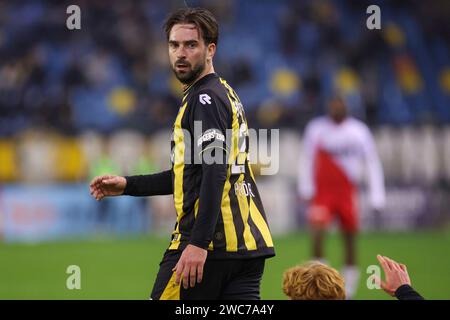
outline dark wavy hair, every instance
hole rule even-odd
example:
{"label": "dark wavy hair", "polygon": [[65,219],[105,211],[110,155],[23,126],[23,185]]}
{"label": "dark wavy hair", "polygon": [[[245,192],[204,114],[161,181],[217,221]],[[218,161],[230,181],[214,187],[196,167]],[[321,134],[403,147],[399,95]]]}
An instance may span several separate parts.
{"label": "dark wavy hair", "polygon": [[167,40],[169,40],[169,36],[172,28],[175,24],[194,24],[197,28],[206,45],[213,43],[217,45],[218,42],[219,32],[218,24],[215,18],[211,12],[203,8],[182,8],[171,14],[166,20],[164,26],[164,30],[166,34]]}

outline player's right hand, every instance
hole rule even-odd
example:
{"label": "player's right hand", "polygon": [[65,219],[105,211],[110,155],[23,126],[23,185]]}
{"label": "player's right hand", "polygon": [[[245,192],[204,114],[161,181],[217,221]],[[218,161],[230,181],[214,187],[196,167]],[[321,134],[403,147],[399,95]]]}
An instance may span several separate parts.
{"label": "player's right hand", "polygon": [[381,265],[385,273],[385,282],[380,279],[376,279],[380,284],[382,289],[387,293],[392,296],[394,296],[397,289],[401,286],[406,284],[411,286],[411,283],[406,266],[395,261],[389,258],[384,256],[378,255],[377,258]]}
{"label": "player's right hand", "polygon": [[107,196],[115,196],[122,195],[125,189],[126,185],[126,181],[125,177],[109,175],[102,176],[98,176],[93,179],[90,184],[90,192],[93,197],[97,200],[101,200]]}

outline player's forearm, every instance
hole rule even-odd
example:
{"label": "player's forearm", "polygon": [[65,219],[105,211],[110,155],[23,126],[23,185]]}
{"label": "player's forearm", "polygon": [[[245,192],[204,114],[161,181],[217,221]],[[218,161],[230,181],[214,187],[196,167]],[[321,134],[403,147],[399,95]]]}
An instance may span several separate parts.
{"label": "player's forearm", "polygon": [[172,174],[171,170],[167,170],[159,173],[147,175],[141,175],[129,176],[125,177],[127,182],[125,189],[123,194],[133,196],[145,196],[164,195],[173,194]]}
{"label": "player's forearm", "polygon": [[204,165],[202,166],[202,179],[199,198],[199,207],[197,215],[190,239],[190,244],[206,249],[212,240],[217,221],[221,208],[222,195],[227,173],[227,164],[220,164]]}

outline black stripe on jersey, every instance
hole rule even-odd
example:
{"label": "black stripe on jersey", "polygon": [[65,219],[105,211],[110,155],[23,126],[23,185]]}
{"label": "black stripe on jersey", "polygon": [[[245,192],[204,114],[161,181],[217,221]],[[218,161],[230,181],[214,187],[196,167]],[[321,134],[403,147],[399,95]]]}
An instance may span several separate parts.
{"label": "black stripe on jersey", "polygon": [[[185,214],[181,220],[180,231],[192,230],[195,222],[195,203],[199,196],[200,188],[192,188],[193,185],[200,186],[201,174],[198,173],[194,174],[192,173],[196,171],[200,171],[195,166],[191,165],[185,165],[183,175],[183,211]],[[186,177],[194,178],[195,180],[191,186],[191,184],[185,183],[187,181],[192,181]],[[182,235],[181,242],[188,241],[190,240],[185,236],[187,235]]]}
{"label": "black stripe on jersey", "polygon": [[[246,165],[246,172],[248,172],[248,177],[250,181],[250,183],[252,187],[252,191],[255,195],[255,197],[248,200],[253,200],[254,203],[257,209],[258,209],[267,225],[268,227],[268,223],[267,219],[258,189],[256,185],[256,182],[250,174],[250,170],[251,170],[249,162],[247,162]],[[254,235],[258,240],[257,239],[258,246],[262,245],[264,246],[268,246],[268,244],[266,243],[262,234],[262,230],[259,229],[256,225],[252,219],[252,224],[253,226],[252,231],[255,230],[255,234]]]}
{"label": "black stripe on jersey", "polygon": [[214,250],[226,250],[226,239],[224,227],[224,224],[222,216],[222,212],[220,212],[216,226],[213,237],[213,246]]}
{"label": "black stripe on jersey", "polygon": [[235,183],[239,180],[240,175],[231,175],[229,180],[231,187],[229,191],[230,203],[231,210],[237,237],[237,247],[238,251],[242,250],[246,250],[245,242],[244,237],[244,222],[242,218],[242,215],[236,193],[235,192]]}
{"label": "black stripe on jersey", "polygon": [[[251,216],[251,214],[249,214],[248,223],[250,227],[250,230],[257,244],[258,249],[259,248],[266,245],[261,232],[256,225],[253,220]],[[249,197],[247,198],[248,202],[249,210],[250,212],[250,205],[251,197]],[[255,187],[252,182],[252,192],[254,188],[255,190]]]}

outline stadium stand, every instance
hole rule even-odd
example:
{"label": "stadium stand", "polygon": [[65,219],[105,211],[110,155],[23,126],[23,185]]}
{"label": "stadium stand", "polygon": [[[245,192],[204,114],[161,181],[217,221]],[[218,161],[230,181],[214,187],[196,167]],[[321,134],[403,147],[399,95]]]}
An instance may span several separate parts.
{"label": "stadium stand", "polygon": [[[343,94],[352,114],[367,122],[374,131],[389,188],[420,188],[448,193],[450,184],[450,49],[448,22],[440,9],[445,1],[379,1],[383,8],[383,28],[378,31],[365,28],[365,10],[370,1],[294,1],[226,1],[193,1],[189,5],[206,6],[217,14],[222,29],[215,63],[217,72],[235,88],[243,101],[249,122],[253,128],[280,128],[280,163],[279,180],[262,177],[261,192],[274,196],[268,203],[268,212],[286,212],[287,217],[279,219],[279,230],[295,226],[290,217],[295,206],[294,184],[297,176],[291,165],[301,155],[302,131],[311,118],[324,113],[324,102],[337,89]],[[180,1],[141,1],[127,2],[117,0],[106,2],[82,2],[82,29],[71,31],[61,27],[65,25],[67,1],[50,2],[40,1],[2,2],[0,6],[0,169],[0,183],[83,183],[96,174],[113,171],[122,174],[155,171],[168,168],[170,128],[178,109],[181,89],[168,67],[167,54],[162,24],[167,12],[184,4]],[[274,190],[285,190],[290,194],[277,197]],[[290,201],[290,206],[276,207],[284,201]],[[408,199],[408,192],[394,198]]]}

